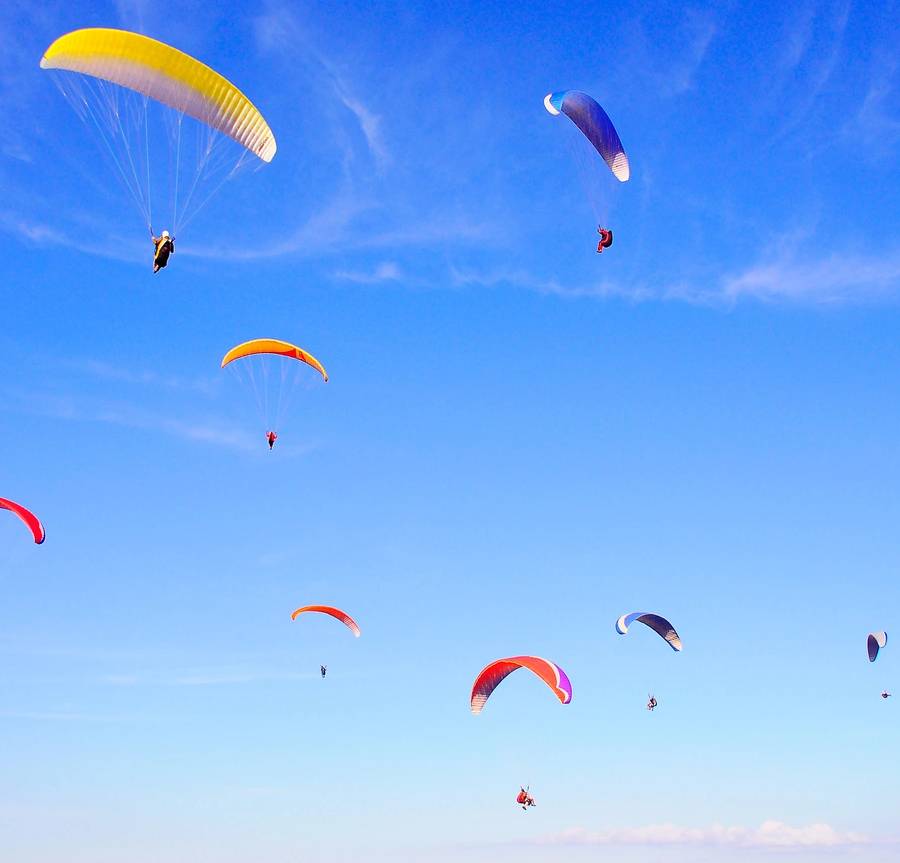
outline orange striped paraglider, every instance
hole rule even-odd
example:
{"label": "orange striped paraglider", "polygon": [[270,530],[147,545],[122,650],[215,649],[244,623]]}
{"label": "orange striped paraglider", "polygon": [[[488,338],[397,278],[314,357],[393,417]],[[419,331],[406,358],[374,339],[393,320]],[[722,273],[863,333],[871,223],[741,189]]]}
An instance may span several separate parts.
{"label": "orange striped paraglider", "polygon": [[[296,609],[291,615],[291,619],[295,620],[300,616],[307,613],[317,613],[327,615],[337,620],[345,625],[353,634],[358,639],[361,634],[359,626],[353,618],[341,609],[335,607],[322,605],[311,605]],[[320,668],[321,677],[324,679],[327,673],[327,665],[321,663]]]}
{"label": "orange striped paraglider", "polygon": [[317,372],[324,382],[328,382],[328,375],[322,363],[307,351],[295,344],[283,340],[270,338],[258,338],[236,345],[227,352],[221,362],[221,368],[230,367],[245,386],[253,392],[261,420],[265,425],[266,440],[270,451],[274,448],[280,427],[300,383],[300,369],[307,367]]}
{"label": "orange striped paraglider", "polygon": [[329,381],[328,376],[322,364],[313,356],[298,346],[281,340],[275,339],[260,338],[251,340],[236,346],[228,351],[221,362],[222,369],[237,359],[266,354],[298,360],[312,367],[321,374],[325,382]]}
{"label": "orange striped paraglider", "polygon": [[328,615],[336,619],[346,625],[353,633],[355,637],[359,638],[361,634],[360,628],[353,618],[345,612],[335,607],[320,605],[311,605],[296,609],[291,615],[291,620],[296,620],[299,615],[306,613],[320,613]]}

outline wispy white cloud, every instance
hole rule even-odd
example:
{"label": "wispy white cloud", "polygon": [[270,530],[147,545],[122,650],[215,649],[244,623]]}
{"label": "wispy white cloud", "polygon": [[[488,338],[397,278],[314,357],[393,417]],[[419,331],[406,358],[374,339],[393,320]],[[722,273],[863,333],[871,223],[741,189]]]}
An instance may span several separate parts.
{"label": "wispy white cloud", "polygon": [[30,243],[41,245],[57,245],[71,247],[77,247],[77,243],[63,232],[48,225],[23,218],[8,212],[2,212],[0,216],[0,223],[9,233],[13,233]]}
{"label": "wispy white cloud", "polygon": [[[349,251],[452,244],[495,243],[503,233],[496,225],[462,216],[449,218],[445,215],[422,215],[411,223],[396,223],[375,231],[360,226],[360,218],[379,209],[373,197],[344,189],[293,230],[268,242],[241,245],[233,243],[215,244],[199,242],[179,247],[179,257],[206,260],[245,262],[273,259],[285,256],[324,258]],[[0,211],[0,229],[32,245],[68,248],[106,259],[147,266],[149,256],[144,245],[112,236],[98,239],[99,231],[93,233],[90,243],[55,227],[11,213]]]}
{"label": "wispy white cloud", "polygon": [[375,160],[379,168],[383,169],[391,159],[385,141],[382,126],[382,118],[367,107],[364,103],[349,92],[339,77],[334,75],[335,86],[338,96],[343,104],[353,113],[357,120]]}
{"label": "wispy white cloud", "polygon": [[[755,264],[742,271],[727,277],[712,291],[700,291],[695,295],[697,299],[720,298],[729,302],[745,297],[769,301],[778,300],[826,304],[895,299],[900,295],[900,249],[881,254],[841,254],[834,251],[823,257],[807,258],[787,256]],[[692,291],[688,288],[681,298],[692,299]]]}
{"label": "wispy white cloud", "polygon": [[866,835],[855,832],[842,832],[825,823],[815,823],[804,826],[794,827],[778,820],[768,820],[755,828],[716,825],[700,828],[695,828],[666,824],[629,828],[616,828],[598,831],[576,828],[536,840],[534,844],[545,846],[705,846],[776,850],[817,848],[822,849],[867,845],[872,841]]}
{"label": "wispy white cloud", "polygon": [[146,250],[146,245],[140,247],[132,241],[110,236],[98,240],[99,230],[92,231],[89,239],[77,236],[34,218],[30,218],[7,211],[0,211],[0,230],[18,238],[28,244],[41,247],[54,246],[76,250],[100,258],[131,263],[142,260],[145,266],[150,257]]}
{"label": "wispy white cloud", "polygon": [[402,276],[401,269],[397,263],[390,261],[386,261],[378,264],[373,270],[365,271],[339,270],[332,275],[335,279],[362,284],[374,284],[389,281],[398,281]]}
{"label": "wispy white cloud", "polygon": [[174,687],[195,687],[241,685],[263,682],[293,681],[318,678],[318,673],[306,673],[268,668],[262,669],[239,665],[222,667],[166,670],[147,672],[133,672],[110,674],[101,677],[100,682],[109,685],[123,687],[153,686]]}
{"label": "wispy white cloud", "polygon": [[861,105],[845,130],[850,145],[857,149],[864,148],[868,154],[891,154],[900,141],[900,112],[897,107],[898,71],[900,67],[895,48],[893,45],[888,53],[874,57],[872,74]]}
{"label": "wispy white cloud", "polygon": [[152,20],[158,6],[150,0],[114,0],[118,20],[125,27],[136,32],[145,32],[145,26],[148,19]]}
{"label": "wispy white cloud", "polygon": [[184,256],[222,260],[248,261],[280,257],[286,255],[321,256],[330,254],[353,240],[353,224],[358,217],[372,209],[374,205],[370,199],[342,191],[298,227],[270,242],[244,246],[228,243],[221,245],[195,245],[178,251]]}
{"label": "wispy white cloud", "polygon": [[678,301],[707,306],[730,306],[741,300],[819,305],[884,302],[900,300],[900,249],[896,248],[883,253],[844,253],[833,251],[821,256],[806,254],[792,248],[790,243],[772,242],[775,253],[734,272],[712,277],[686,277],[676,282],[669,281],[632,283],[606,281],[568,284],[554,277],[541,277],[523,270],[483,270],[450,268],[450,280],[455,285],[492,287],[506,285],[570,299],[588,298],[603,299],[618,298],[636,302],[659,301]]}
{"label": "wispy white cloud", "polygon": [[[843,55],[845,37],[852,4],[849,0],[839,0],[830,16],[815,11],[802,13],[787,41],[780,63],[776,63],[773,72],[774,78],[770,90],[780,89],[785,95],[776,102],[780,122],[770,140],[770,145],[784,139],[803,125],[816,106],[840,65]],[[814,24],[821,19],[828,31],[820,40],[815,39]]]}
{"label": "wispy white cloud", "polygon": [[72,418],[85,419],[129,428],[161,432],[185,440],[210,444],[243,451],[252,451],[257,449],[245,434],[229,428],[226,424],[207,419],[199,420],[177,419],[147,412],[129,405],[110,405],[92,410],[85,410]]}
{"label": "wispy white cloud", "polygon": [[0,102],[4,107],[4,121],[0,126],[0,154],[22,163],[31,163],[34,133],[32,112],[28,110],[30,101],[34,96],[38,86],[34,73],[35,57],[30,53],[33,49],[31,39],[23,37],[23,32],[30,34],[45,31],[51,26],[57,10],[53,8],[53,4],[36,4],[20,0],[5,0],[0,6],[0,36],[4,49],[0,54]]}
{"label": "wispy white cloud", "polygon": [[206,443],[246,452],[258,449],[246,434],[231,428],[227,422],[209,417],[179,418],[158,414],[141,407],[124,402],[78,397],[55,393],[26,393],[7,391],[4,396],[6,410],[18,410],[33,415],[73,421],[93,422],[133,429],[160,432],[184,440]]}
{"label": "wispy white cloud", "polygon": [[[286,255],[327,256],[353,242],[354,234],[352,227],[355,219],[374,208],[371,198],[343,191],[339,193],[290,232],[269,242],[242,245],[231,242],[219,245],[199,242],[179,246],[179,258],[251,261],[280,257]],[[102,226],[91,230],[90,241],[44,222],[6,211],[0,211],[0,230],[34,246],[67,248],[105,259],[147,266],[150,259],[146,244],[104,233]],[[379,244],[377,238],[368,237],[362,242]]]}
{"label": "wispy white cloud", "polygon": [[473,220],[466,217],[449,218],[444,215],[429,214],[423,214],[415,224],[400,225],[367,235],[358,237],[355,242],[356,249],[413,246],[420,246],[473,243],[478,244],[493,244],[499,242],[508,232],[489,222]]}
{"label": "wispy white cloud", "polygon": [[291,233],[270,243],[244,247],[226,246],[195,246],[181,254],[187,256],[225,260],[248,261],[275,258],[288,255],[310,258],[326,258],[335,254],[374,249],[391,249],[453,244],[480,244],[497,242],[502,232],[494,225],[461,217],[455,218],[423,216],[410,224],[398,224],[374,231],[356,227],[357,217],[376,208],[371,201],[341,195]]}
{"label": "wispy white cloud", "polygon": [[569,299],[591,298],[601,299],[618,297],[635,301],[643,301],[662,298],[660,293],[652,289],[636,285],[623,286],[609,281],[600,281],[589,284],[566,284],[557,278],[538,276],[522,269],[496,269],[484,271],[469,268],[465,269],[450,267],[450,281],[457,286],[479,286],[492,288],[504,285],[523,288],[537,293]]}
{"label": "wispy white cloud", "polygon": [[254,19],[255,32],[260,49],[267,52],[282,51],[287,48],[296,53],[300,44],[305,56],[312,59],[317,67],[320,75],[330,86],[336,97],[353,116],[379,169],[383,169],[390,162],[390,155],[385,141],[382,117],[362,100],[351,84],[346,74],[341,72],[337,64],[321,50],[291,9],[281,6],[270,5],[266,12]]}
{"label": "wispy white cloud", "polygon": [[711,13],[688,9],[683,14],[686,33],[686,41],[682,54],[677,63],[668,71],[668,89],[675,95],[679,95],[693,88],[696,77],[707,55],[710,46],[718,31],[718,27]]}
{"label": "wispy white cloud", "polygon": [[710,47],[720,30],[716,14],[710,10],[686,6],[680,10],[677,19],[667,24],[665,41],[662,45],[651,33],[660,18],[657,12],[649,10],[638,13],[629,23],[627,55],[631,58],[628,74],[643,76],[655,96],[669,99],[680,96],[693,89],[697,76],[707,57]]}
{"label": "wispy white cloud", "polygon": [[814,3],[807,2],[790,7],[786,7],[785,11],[792,16],[787,25],[785,36],[781,44],[775,64],[776,70],[793,70],[799,65],[806,53],[812,40],[816,9]]}
{"label": "wispy white cloud", "polygon": [[133,721],[134,717],[116,715],[94,714],[74,711],[19,711],[7,710],[0,712],[0,718],[17,719],[32,721],[65,722],[97,722],[101,723],[128,722]]}
{"label": "wispy white cloud", "polygon": [[76,371],[104,381],[117,382],[130,385],[156,387],[172,390],[195,392],[211,395],[221,387],[215,379],[207,378],[199,378],[189,379],[172,375],[164,375],[148,370],[135,370],[92,359],[72,359],[64,362],[64,366]]}

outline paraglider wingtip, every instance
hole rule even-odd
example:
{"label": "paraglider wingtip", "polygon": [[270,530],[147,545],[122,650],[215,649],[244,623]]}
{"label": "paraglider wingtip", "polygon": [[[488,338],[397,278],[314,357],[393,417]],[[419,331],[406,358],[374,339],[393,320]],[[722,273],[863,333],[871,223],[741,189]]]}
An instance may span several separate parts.
{"label": "paraglider wingtip", "polygon": [[277,144],[273,134],[269,130],[269,135],[259,148],[257,152],[258,157],[265,163],[270,163],[276,154],[277,150]]}
{"label": "paraglider wingtip", "polygon": [[551,115],[556,116],[560,114],[560,112],[552,103],[552,98],[554,95],[554,93],[548,93],[544,98],[543,102],[546,109]]}

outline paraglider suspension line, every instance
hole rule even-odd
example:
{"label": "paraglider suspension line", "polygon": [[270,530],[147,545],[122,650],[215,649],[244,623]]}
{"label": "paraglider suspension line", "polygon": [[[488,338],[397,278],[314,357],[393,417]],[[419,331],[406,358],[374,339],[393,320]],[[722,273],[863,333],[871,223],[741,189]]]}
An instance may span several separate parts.
{"label": "paraglider suspension line", "polygon": [[145,96],[143,100],[144,116],[143,124],[144,128],[145,147],[144,154],[146,169],[147,211],[148,226],[152,235],[152,206],[151,183],[150,158],[149,141],[149,131],[148,108],[149,98]]}
{"label": "paraglider suspension line", "polygon": [[180,171],[183,114],[179,114],[177,129],[176,154],[174,177],[173,212],[172,225],[173,233],[177,234],[179,230],[177,213],[178,209],[178,191]]}
{"label": "paraglider suspension line", "polygon": [[[108,135],[108,130],[104,128],[91,101],[82,95],[81,100],[90,118],[100,137],[125,189],[132,197],[139,210],[147,221],[148,228],[151,227],[148,205],[140,191],[140,185],[132,161],[132,174],[134,178],[134,185],[129,179],[124,167],[115,152]],[[109,106],[109,113],[115,118],[118,131],[126,145],[126,152],[130,154],[126,139],[117,107],[111,94],[107,92],[104,98],[101,86],[97,85],[99,101],[105,100]],[[60,86],[63,93],[70,101],[78,98],[74,92],[70,93]]]}

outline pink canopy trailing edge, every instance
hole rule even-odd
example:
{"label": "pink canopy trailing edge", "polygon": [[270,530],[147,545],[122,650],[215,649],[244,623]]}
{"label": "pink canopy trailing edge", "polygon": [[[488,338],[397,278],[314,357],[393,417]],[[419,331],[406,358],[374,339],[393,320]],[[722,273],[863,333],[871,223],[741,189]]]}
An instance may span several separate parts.
{"label": "pink canopy trailing edge", "polygon": [[568,704],[572,698],[572,686],[566,673],[556,664],[543,658],[531,656],[517,656],[497,660],[491,663],[482,670],[474,682],[471,695],[471,712],[478,715],[495,689],[509,674],[520,668],[528,669],[546,683],[554,692],[562,704]]}
{"label": "pink canopy trailing edge", "polygon": [[31,532],[36,544],[42,544],[45,539],[45,531],[43,526],[39,519],[31,512],[22,506],[10,500],[4,498],[0,498],[0,509],[4,509],[9,511],[18,516]]}
{"label": "pink canopy trailing edge", "polygon": [[360,637],[361,633],[360,629],[356,622],[347,614],[343,611],[334,607],[318,605],[312,605],[296,609],[291,615],[291,619],[294,620],[301,614],[309,612],[323,613],[331,616],[345,624],[353,633],[356,638]]}

